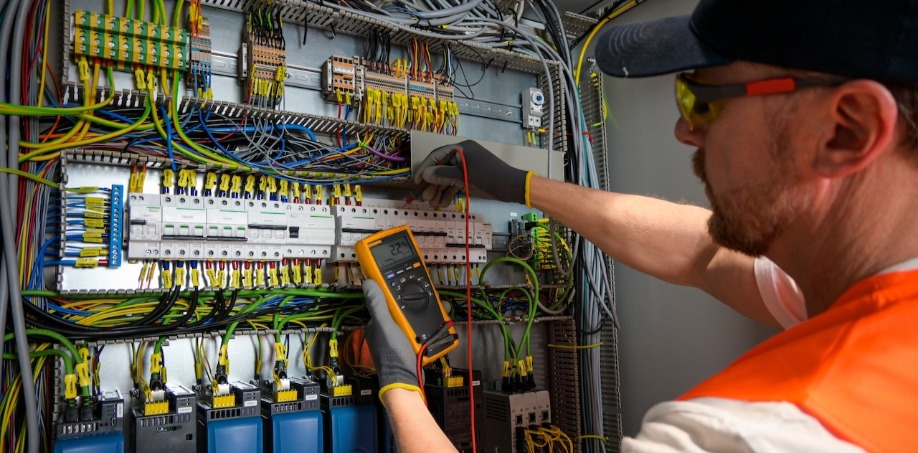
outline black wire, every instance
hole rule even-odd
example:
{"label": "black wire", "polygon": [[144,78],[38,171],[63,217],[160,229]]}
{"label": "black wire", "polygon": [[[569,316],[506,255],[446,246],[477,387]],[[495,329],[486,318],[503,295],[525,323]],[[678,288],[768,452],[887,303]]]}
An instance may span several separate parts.
{"label": "black wire", "polygon": [[[28,314],[28,323],[33,326],[55,331],[74,340],[100,340],[121,339],[127,337],[158,336],[165,334],[173,335],[192,334],[207,331],[218,330],[235,322],[240,322],[248,318],[252,318],[278,312],[277,307],[268,307],[242,315],[226,317],[222,320],[204,325],[184,326],[180,327],[176,324],[141,326],[124,326],[109,328],[102,328],[73,324],[55,317],[33,304],[23,304]],[[229,313],[235,303],[235,294],[230,307]]]}
{"label": "black wire", "polygon": [[195,286],[189,306],[185,314],[177,321],[173,324],[169,324],[171,325],[184,326],[190,319],[194,314],[199,302],[199,289]]}
{"label": "black wire", "polygon": [[[473,92],[472,87],[478,85],[484,78],[487,70],[493,62],[493,59],[489,60],[483,67],[479,79],[473,83],[469,83],[461,58],[455,57],[457,69],[452,74],[447,76],[450,82],[464,97],[471,99],[475,99],[474,90]],[[477,54],[480,60],[484,59],[482,54],[476,49],[465,44],[457,40],[457,44],[465,46]],[[456,71],[461,71],[466,84],[460,84],[455,77]],[[468,94],[460,88],[464,87],[469,89]]]}
{"label": "black wire", "polygon": [[149,325],[171,310],[177,302],[181,286],[176,286],[170,293],[166,293],[169,297],[165,300],[161,300],[157,307],[139,321],[136,325],[141,326]]}
{"label": "black wire", "polygon": [[186,327],[193,327],[201,325],[211,320],[215,319],[217,311],[222,304],[223,298],[223,292],[222,290],[215,293],[214,300],[210,312],[206,315],[200,319],[190,324],[187,324]]}

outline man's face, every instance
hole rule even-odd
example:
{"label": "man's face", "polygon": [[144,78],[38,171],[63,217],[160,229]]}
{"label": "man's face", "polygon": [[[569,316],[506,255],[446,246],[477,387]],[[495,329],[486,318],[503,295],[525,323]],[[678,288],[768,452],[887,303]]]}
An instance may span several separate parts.
{"label": "man's face", "polygon": [[[719,117],[710,124],[690,131],[682,119],[677,125],[676,134],[680,141],[698,147],[693,157],[694,172],[702,181],[713,212],[708,223],[710,235],[719,245],[753,256],[764,255],[785,229],[809,203],[809,199],[799,185],[800,177],[792,148],[790,118],[796,113],[790,96],[739,97],[725,100]],[[699,70],[695,74],[696,79],[705,83],[716,84],[745,82],[774,76],[760,67],[741,63],[736,63],[723,67]]]}

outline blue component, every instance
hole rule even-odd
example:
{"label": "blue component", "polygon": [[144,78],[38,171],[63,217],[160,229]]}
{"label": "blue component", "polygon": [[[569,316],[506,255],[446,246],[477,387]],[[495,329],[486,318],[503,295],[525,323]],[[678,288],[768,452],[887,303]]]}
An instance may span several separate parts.
{"label": "blue component", "polygon": [[124,190],[123,185],[113,185],[111,188],[110,197],[109,240],[108,267],[113,268],[117,268],[121,266],[122,260],[122,254],[123,236],[124,228],[123,224],[124,214],[124,206],[123,202],[124,194]]}
{"label": "blue component", "polygon": [[57,440],[54,445],[54,453],[124,453],[124,436],[122,432],[112,433],[99,435],[95,435],[73,439]]}
{"label": "blue component", "polygon": [[323,424],[322,413],[317,410],[310,411],[272,415],[273,453],[321,453],[323,449]]}
{"label": "blue component", "polygon": [[246,417],[207,422],[207,453],[263,453],[263,442],[262,421],[261,417]]}
{"label": "blue component", "polygon": [[376,411],[374,405],[364,404],[351,406],[337,407],[329,410],[330,414],[331,448],[327,451],[357,453],[377,453],[377,434]]}

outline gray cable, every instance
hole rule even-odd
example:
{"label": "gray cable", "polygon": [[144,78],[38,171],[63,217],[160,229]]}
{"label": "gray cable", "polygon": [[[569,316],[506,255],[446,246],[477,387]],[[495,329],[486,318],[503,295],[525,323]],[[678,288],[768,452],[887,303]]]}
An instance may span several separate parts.
{"label": "gray cable", "polygon": [[[40,422],[37,411],[38,406],[35,386],[31,376],[31,367],[20,284],[16,270],[18,254],[14,238],[16,210],[13,205],[17,193],[16,186],[18,178],[0,172],[0,187],[9,187],[8,196],[0,196],[0,234],[2,238],[8,285],[9,300],[12,310],[12,319],[21,378],[23,398],[26,414],[27,444],[29,453],[38,453],[41,438],[39,430]],[[28,3],[18,3],[18,12],[16,13],[9,73],[11,77],[22,73],[22,61],[24,34],[29,10]],[[8,151],[6,157],[0,151],[0,167],[16,166],[18,162],[20,134],[20,116],[9,116]],[[9,33],[8,19],[13,16],[12,11],[7,11],[0,37],[0,62],[5,62],[9,47],[8,39]],[[10,100],[17,101],[21,93],[21,86],[17,83],[10,83]],[[5,101],[1,95],[0,101]]]}
{"label": "gray cable", "polygon": [[[6,69],[4,67],[8,53],[9,43],[7,39],[11,33],[14,16],[11,11],[5,11],[2,25],[0,25],[0,70]],[[5,273],[0,276],[2,280],[3,290],[0,294],[0,347],[5,348],[5,344],[1,334],[5,334],[8,308],[9,295],[7,285],[7,277]],[[0,115],[0,143],[6,143],[7,115]],[[5,101],[5,90],[0,90],[0,101]],[[0,150],[0,162],[5,166],[5,156]],[[5,372],[4,365],[7,362],[0,362],[0,372]],[[4,254],[2,243],[0,243],[0,260]],[[6,218],[0,210],[0,222],[4,222]],[[4,187],[7,180],[0,180],[0,187]],[[3,6],[5,10],[7,5],[5,0]],[[2,270],[7,270],[4,264]],[[0,198],[5,198],[1,193]]]}
{"label": "gray cable", "polygon": [[[8,271],[5,260],[0,259],[0,301],[3,301],[4,309],[0,313],[0,326],[4,326],[1,332],[5,332],[5,328],[7,320],[7,316],[6,301],[8,301],[9,295],[9,282],[7,274]],[[6,374],[6,369],[0,369],[0,372]],[[2,253],[2,248],[0,248],[0,253]],[[1,368],[6,365],[0,365]],[[6,363],[4,360],[2,363]]]}

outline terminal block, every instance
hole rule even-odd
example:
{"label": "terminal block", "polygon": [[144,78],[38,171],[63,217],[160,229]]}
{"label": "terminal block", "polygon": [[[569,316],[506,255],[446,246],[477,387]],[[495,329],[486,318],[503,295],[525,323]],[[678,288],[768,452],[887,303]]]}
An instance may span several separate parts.
{"label": "terminal block", "polygon": [[188,73],[192,81],[191,88],[197,90],[192,94],[198,98],[207,99],[212,99],[213,96],[211,84],[212,64],[212,45],[209,21],[205,17],[198,16],[191,25],[191,35],[189,45],[189,56]]}
{"label": "terminal block", "polygon": [[279,104],[283,97],[286,76],[286,49],[282,26],[282,22],[279,11],[266,11],[262,9],[253,9],[246,14],[245,30],[240,51],[239,78],[245,81],[246,91],[244,95],[247,104],[274,108]]}
{"label": "terminal block", "polygon": [[176,27],[168,27],[150,22],[129,19],[125,17],[112,16],[78,9],[73,16],[73,48],[76,56],[96,58],[113,63],[118,70],[130,70],[137,65],[185,71],[188,59],[187,51],[189,36],[183,29]]}
{"label": "terminal block", "polygon": [[357,62],[360,60],[356,57],[351,57],[332,56],[322,65],[322,95],[327,102],[339,103],[343,102],[349,97],[353,102],[363,99],[365,68]]}

